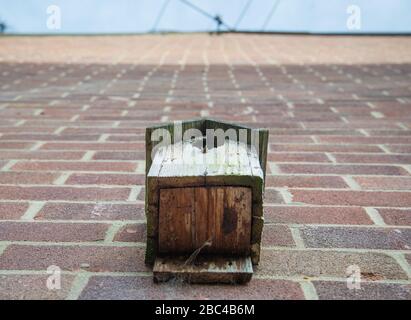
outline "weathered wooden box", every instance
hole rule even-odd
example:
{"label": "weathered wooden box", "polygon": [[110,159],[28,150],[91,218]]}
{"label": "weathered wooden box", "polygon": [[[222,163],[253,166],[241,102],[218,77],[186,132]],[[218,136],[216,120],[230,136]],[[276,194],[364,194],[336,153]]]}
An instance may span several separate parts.
{"label": "weathered wooden box", "polygon": [[237,125],[206,119],[196,120],[167,124],[146,129],[146,200],[147,234],[146,263],[153,266],[154,281],[166,281],[173,278],[179,278],[189,282],[208,282],[242,283],[250,280],[253,272],[253,264],[259,263],[261,237],[263,225],[263,197],[268,137],[268,131],[264,129],[253,129]]}

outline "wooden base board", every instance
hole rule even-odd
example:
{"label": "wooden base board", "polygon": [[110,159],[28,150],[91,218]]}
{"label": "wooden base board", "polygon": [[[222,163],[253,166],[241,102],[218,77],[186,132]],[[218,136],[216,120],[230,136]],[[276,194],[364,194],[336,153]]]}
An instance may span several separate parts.
{"label": "wooden base board", "polygon": [[250,257],[225,257],[217,256],[198,257],[194,263],[189,265],[185,263],[188,257],[157,257],[155,261],[153,270],[154,282],[165,282],[172,280],[180,281],[190,283],[214,283],[237,284],[247,283],[251,279],[253,272],[252,262]]}

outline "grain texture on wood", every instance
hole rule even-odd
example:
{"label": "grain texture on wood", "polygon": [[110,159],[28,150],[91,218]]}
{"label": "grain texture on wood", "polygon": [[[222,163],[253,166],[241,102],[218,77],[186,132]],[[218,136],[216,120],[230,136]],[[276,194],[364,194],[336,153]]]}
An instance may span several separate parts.
{"label": "grain texture on wood", "polygon": [[164,183],[174,182],[178,180],[185,181],[197,181],[204,184],[204,178],[211,179],[217,176],[224,184],[224,179],[228,179],[233,181],[245,179],[252,177],[263,179],[264,174],[259,162],[257,152],[253,147],[227,140],[224,144],[214,148],[205,150],[197,146],[196,141],[189,141],[159,148],[152,162],[152,165],[147,175],[149,177],[155,177],[159,179]]}
{"label": "grain texture on wood", "polygon": [[204,243],[209,242],[202,252],[246,255],[250,252],[251,237],[252,203],[251,189],[242,187],[197,187],[195,188],[182,188],[160,189],[159,224],[159,253],[183,253],[190,254],[204,245]]}
{"label": "grain texture on wood", "polygon": [[153,272],[155,282],[177,281],[182,281],[192,283],[216,283],[239,284],[248,282],[251,278],[253,273],[253,268],[250,257],[236,257],[216,256],[199,258],[196,263],[190,264],[186,264],[185,257],[158,257],[155,262]]}
{"label": "grain texture on wood", "polygon": [[[269,134],[267,129],[256,129],[245,126],[227,122],[223,122],[212,119],[204,118],[200,119],[197,119],[157,125],[152,127],[146,128],[146,175],[149,171],[154,157],[152,153],[158,143],[163,142],[162,129],[168,132],[171,139],[170,143],[173,144],[181,142],[184,132],[189,129],[195,129],[200,131],[205,138],[207,129],[217,130],[220,129],[227,130],[234,129],[238,138],[240,136],[240,130],[246,130],[247,136],[247,145],[258,150],[258,157],[260,164],[265,176],[268,141]],[[183,132],[177,132],[181,130]]]}
{"label": "grain texture on wood", "polygon": [[159,226],[159,248],[160,252],[165,252],[182,253],[192,251],[192,234],[193,230],[192,225],[192,220],[194,217],[194,192],[193,188],[184,188],[183,190],[176,188],[178,189],[164,189],[160,190],[160,203]]}

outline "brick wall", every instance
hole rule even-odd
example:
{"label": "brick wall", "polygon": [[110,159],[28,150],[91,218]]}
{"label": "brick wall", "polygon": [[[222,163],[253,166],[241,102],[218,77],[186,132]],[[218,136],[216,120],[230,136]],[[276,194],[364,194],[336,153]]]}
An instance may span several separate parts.
{"label": "brick wall", "polygon": [[[0,298],[92,299],[99,298],[175,298],[362,299],[411,299],[411,87],[411,40],[407,38],[372,38],[227,35],[218,37],[172,35],[164,36],[106,37],[0,38],[0,285]],[[208,116],[270,129],[269,160],[265,200],[265,228],[261,262],[251,283],[245,287],[168,284],[153,285],[150,271],[143,263],[145,232],[144,201],[144,128],[152,123]],[[363,282],[360,290],[349,290],[346,284],[346,269],[352,265],[359,265]],[[61,290],[48,290],[46,270],[52,264],[62,269]]]}

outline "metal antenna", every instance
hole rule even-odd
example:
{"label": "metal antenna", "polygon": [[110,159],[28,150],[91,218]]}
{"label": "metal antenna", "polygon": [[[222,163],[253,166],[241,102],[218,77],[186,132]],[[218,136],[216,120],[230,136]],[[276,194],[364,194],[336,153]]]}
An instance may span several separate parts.
{"label": "metal antenna", "polygon": [[163,3],[163,4],[156,19],[152,28],[150,32],[155,32],[160,21],[166,9],[167,8],[170,1],[171,0],[165,0]]}
{"label": "metal antenna", "polygon": [[220,32],[220,27],[223,26],[229,30],[229,31],[233,30],[232,28],[225,23],[220,15],[216,15],[214,16],[211,14],[202,9],[197,6],[186,0],[181,0],[179,1],[185,4],[194,10],[207,17],[215,21],[217,25],[217,32]]}
{"label": "metal antenna", "polygon": [[251,4],[254,0],[248,0],[248,1],[244,7],[234,26],[234,30],[236,30],[238,25],[239,25],[249,8]]}
{"label": "metal antenna", "polygon": [[1,17],[0,19],[0,33],[3,33],[7,30],[5,29],[9,29],[9,28],[5,21],[1,20]]}
{"label": "metal antenna", "polygon": [[269,13],[262,27],[262,31],[264,31],[267,25],[270,21],[275,12],[278,7],[278,4],[279,6],[281,0],[277,0],[274,4]]}

